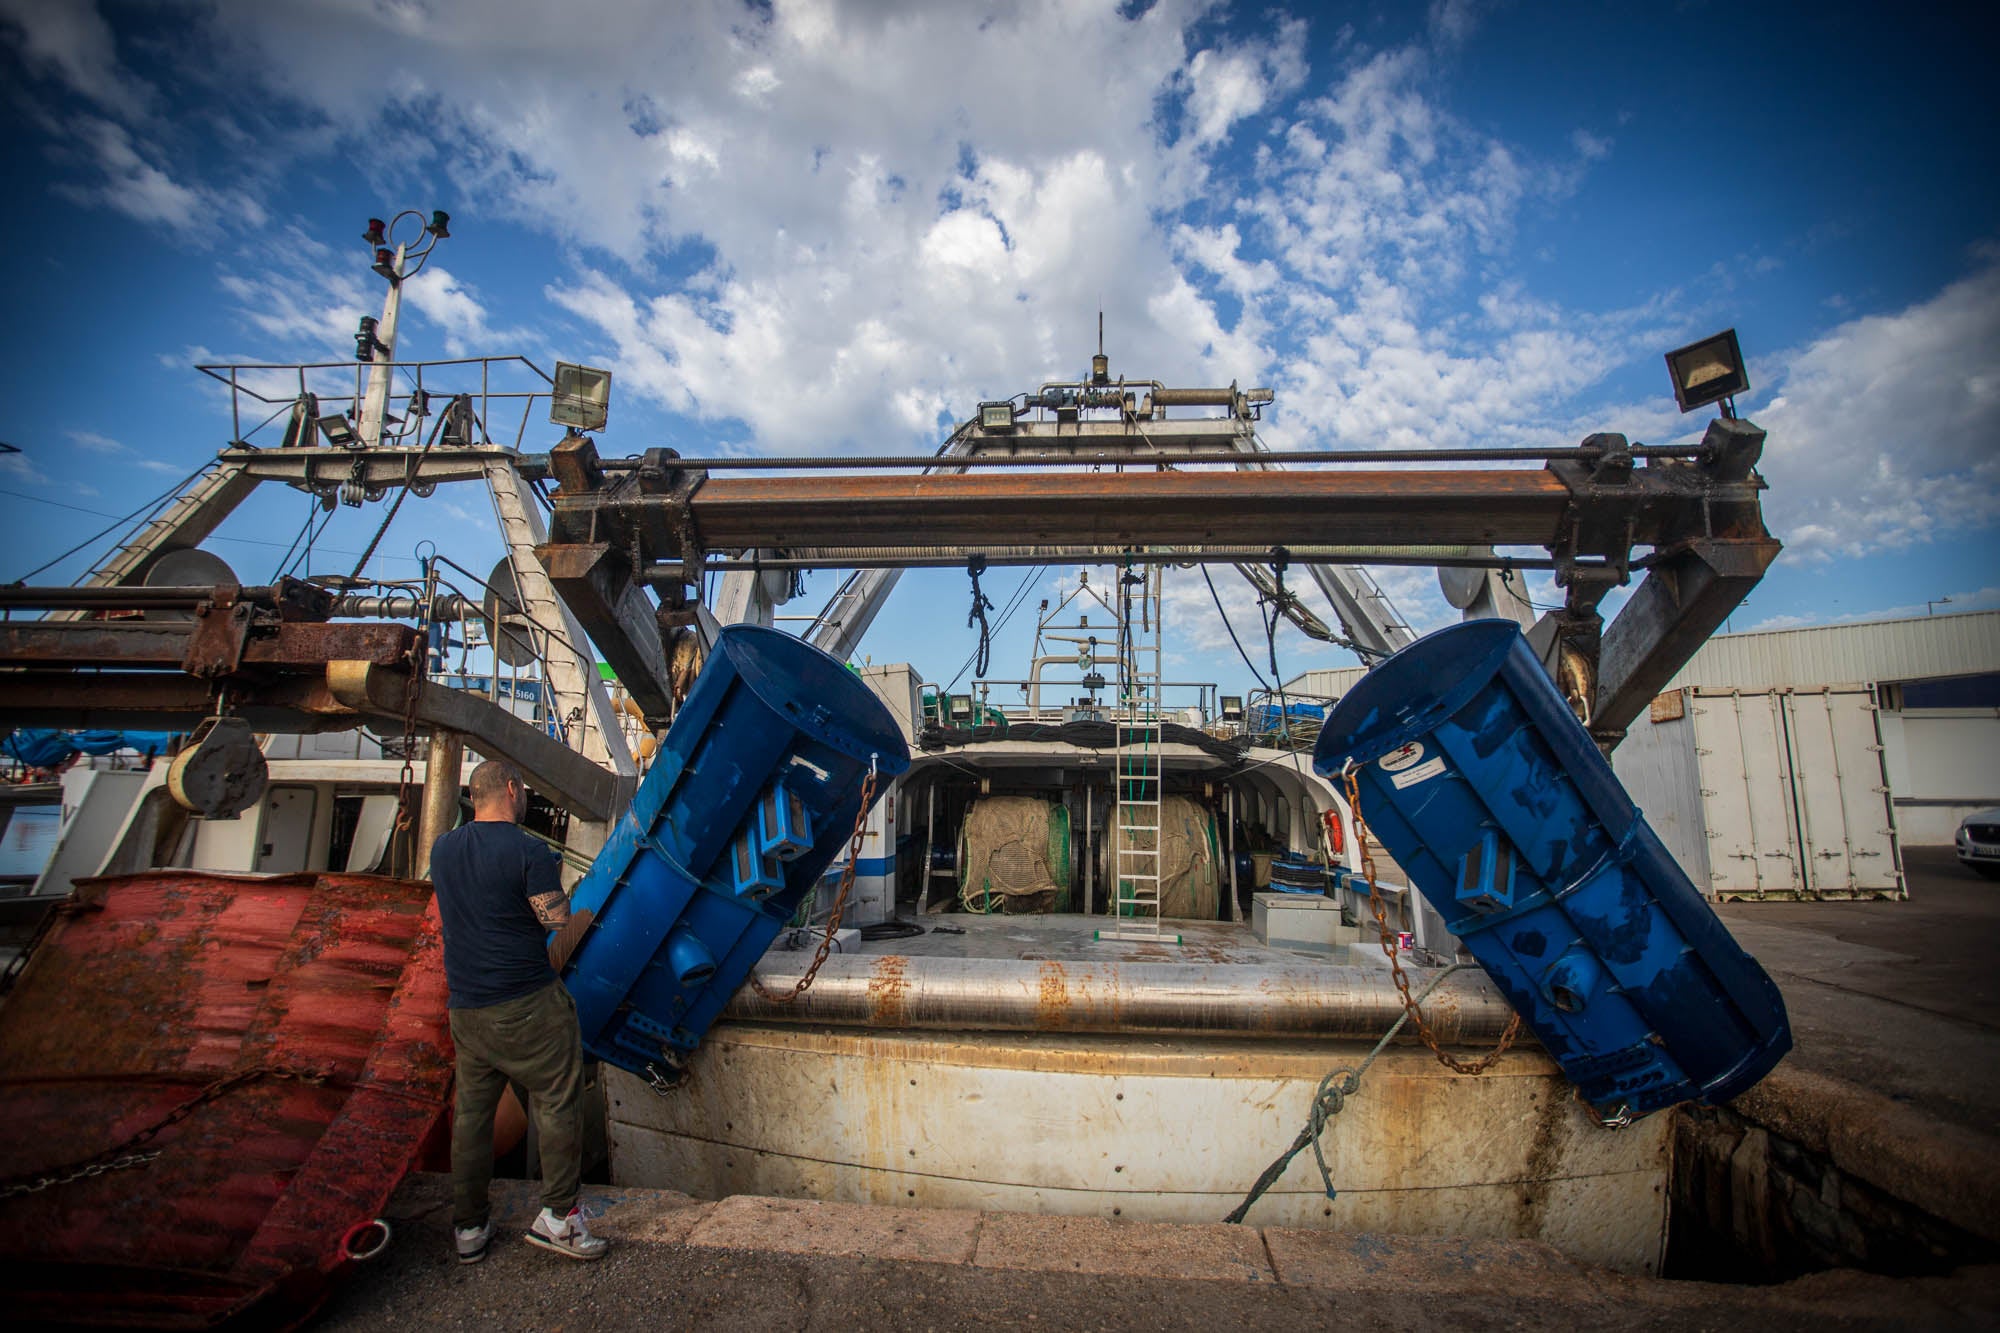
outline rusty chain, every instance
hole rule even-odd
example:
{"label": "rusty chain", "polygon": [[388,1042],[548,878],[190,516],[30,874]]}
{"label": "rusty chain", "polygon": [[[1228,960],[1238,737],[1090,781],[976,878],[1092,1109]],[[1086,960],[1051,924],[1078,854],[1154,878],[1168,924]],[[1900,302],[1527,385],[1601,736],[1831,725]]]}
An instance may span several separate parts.
{"label": "rusty chain", "polygon": [[782,994],[768,988],[754,970],[750,978],[752,986],[759,996],[773,1003],[790,1003],[810,987],[819,969],[826,959],[839,926],[845,904],[855,879],[866,832],[866,820],[873,804],[878,775],[875,758],[871,756],[869,775],[863,785],[860,807],[850,842],[848,860],[823,934],[813,961],[800,981],[788,992]]}
{"label": "rusty chain", "polygon": [[157,1158],[163,1149],[138,1150],[164,1130],[187,1118],[196,1110],[237,1087],[256,1079],[293,1080],[318,1086],[328,1078],[324,1072],[281,1067],[256,1067],[231,1074],[216,1080],[148,1126],[112,1146],[80,1161],[0,1181],[0,1200],[41,1191],[51,1187],[143,1165]]}
{"label": "rusty chain", "polygon": [[1343,773],[1364,876],[1368,884],[1370,907],[1377,923],[1381,946],[1388,958],[1393,978],[1405,1008],[1421,1039],[1442,1064],[1459,1074],[1480,1075],[1495,1065],[1505,1054],[1518,1036],[1522,1021],[1518,1011],[1514,1013],[1495,1048],[1483,1057],[1467,1063],[1444,1051],[1411,992],[1409,980],[1403,970],[1395,940],[1386,920],[1386,908],[1377,889],[1377,874],[1370,848],[1370,840],[1362,813],[1355,767],[1351,762]]}
{"label": "rusty chain", "polygon": [[109,1161],[94,1161],[54,1175],[41,1175],[29,1183],[23,1178],[0,1188],[0,1200],[9,1199],[117,1171],[134,1168],[149,1163],[160,1155],[162,1150],[154,1149],[143,1152],[128,1154]]}

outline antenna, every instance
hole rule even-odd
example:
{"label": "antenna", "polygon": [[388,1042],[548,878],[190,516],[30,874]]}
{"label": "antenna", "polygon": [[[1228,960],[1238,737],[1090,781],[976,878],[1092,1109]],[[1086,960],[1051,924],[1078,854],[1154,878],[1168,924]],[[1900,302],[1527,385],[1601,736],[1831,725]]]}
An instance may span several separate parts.
{"label": "antenna", "polygon": [[1098,315],[1098,355],[1104,355],[1104,311],[1100,308]]}

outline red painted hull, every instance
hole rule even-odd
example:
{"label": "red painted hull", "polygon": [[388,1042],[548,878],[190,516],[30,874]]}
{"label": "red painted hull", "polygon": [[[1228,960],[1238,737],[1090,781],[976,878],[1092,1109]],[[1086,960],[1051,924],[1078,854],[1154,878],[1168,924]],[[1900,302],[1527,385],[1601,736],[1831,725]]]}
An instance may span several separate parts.
{"label": "red painted hull", "polygon": [[0,1178],[34,1178],[108,1150],[233,1075],[245,1074],[138,1147],[161,1152],[147,1163],[0,1200],[0,1279],[10,1319],[199,1328],[244,1314],[260,1325],[293,1323],[315,1309],[346,1260],[342,1237],[373,1217],[448,1119],[453,1061],[437,918],[429,884],[359,875],[313,874],[260,878],[162,871],[80,883],[76,909],[55,924],[0,1010]]}

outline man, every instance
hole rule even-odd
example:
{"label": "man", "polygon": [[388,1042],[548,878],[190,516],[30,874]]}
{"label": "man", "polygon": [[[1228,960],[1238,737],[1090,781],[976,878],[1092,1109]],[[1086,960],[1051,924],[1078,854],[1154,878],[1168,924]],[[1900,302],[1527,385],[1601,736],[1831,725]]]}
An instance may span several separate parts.
{"label": "man", "polygon": [[527,1241],[570,1258],[595,1261],[607,1252],[608,1241],[591,1235],[577,1201],[582,1158],[582,1048],[574,1003],[550,965],[544,939],[571,915],[552,851],[517,827],[527,807],[527,789],[517,769],[505,762],[491,759],[474,769],[469,784],[474,820],[437,839],[430,864],[442,923],[450,1022],[457,1053],[455,1118],[452,1139],[455,1240],[462,1264],[483,1260],[493,1233],[489,1209],[495,1111],[510,1078],[525,1087],[539,1140],[543,1176],[542,1208],[526,1235]]}

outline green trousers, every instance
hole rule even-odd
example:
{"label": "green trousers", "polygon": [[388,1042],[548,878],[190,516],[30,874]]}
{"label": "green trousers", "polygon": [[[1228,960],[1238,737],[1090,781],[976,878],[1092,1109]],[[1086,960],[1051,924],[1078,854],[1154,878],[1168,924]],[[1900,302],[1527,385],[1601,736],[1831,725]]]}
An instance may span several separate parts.
{"label": "green trousers", "polygon": [[456,1049],[456,1100],[452,1139],[455,1227],[476,1227],[487,1221],[493,1164],[493,1131],[496,1110],[510,1078],[528,1093],[528,1110],[538,1135],[543,1182],[542,1203],[561,1217],[574,1205],[580,1185],[582,1148],[582,1046],[574,1002],[559,980],[532,994],[482,1008],[449,1010],[450,1026]]}

